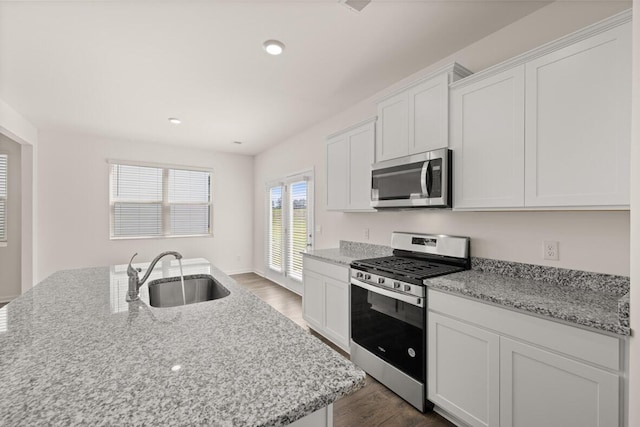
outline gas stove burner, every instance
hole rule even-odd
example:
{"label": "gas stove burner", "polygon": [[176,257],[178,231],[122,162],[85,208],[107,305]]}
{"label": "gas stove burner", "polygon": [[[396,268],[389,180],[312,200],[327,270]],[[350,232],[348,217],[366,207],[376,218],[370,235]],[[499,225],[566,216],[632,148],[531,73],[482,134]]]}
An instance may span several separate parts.
{"label": "gas stove burner", "polygon": [[397,276],[406,276],[415,279],[422,280],[428,278],[460,271],[464,270],[464,268],[425,260],[400,256],[390,256],[386,257],[368,259],[353,261],[352,266],[368,269],[372,269],[381,273],[385,272]]}

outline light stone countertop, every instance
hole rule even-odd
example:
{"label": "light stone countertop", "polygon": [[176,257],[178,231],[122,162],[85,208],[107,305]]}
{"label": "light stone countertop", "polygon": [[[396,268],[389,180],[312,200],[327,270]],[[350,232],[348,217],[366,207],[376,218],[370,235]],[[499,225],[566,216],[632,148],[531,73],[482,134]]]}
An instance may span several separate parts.
{"label": "light stone countertop", "polygon": [[620,335],[630,335],[630,328],[622,322],[622,317],[618,307],[620,296],[598,290],[581,288],[559,283],[554,283],[473,270],[461,272],[429,279],[424,282],[429,288],[470,298],[545,317]]}
{"label": "light stone countertop", "polygon": [[319,249],[311,250],[302,254],[313,258],[338,264],[349,266],[353,261],[363,259],[387,256],[394,254],[392,248],[380,245],[356,242],[346,241],[340,240],[340,248]]}
{"label": "light stone countertop", "polygon": [[[0,425],[15,426],[60,425],[168,425],[265,426],[285,425],[324,407],[362,387],[366,375],[360,369],[236,283],[217,268],[201,260],[184,260],[184,274],[210,274],[232,292],[227,298],[171,308],[149,307],[146,285],[141,288],[141,302],[125,303],[127,285],[126,266],[90,268],[57,272],[0,310]],[[158,264],[150,280],[179,275],[176,260],[168,260]],[[176,371],[170,369],[178,365],[182,368]]]}

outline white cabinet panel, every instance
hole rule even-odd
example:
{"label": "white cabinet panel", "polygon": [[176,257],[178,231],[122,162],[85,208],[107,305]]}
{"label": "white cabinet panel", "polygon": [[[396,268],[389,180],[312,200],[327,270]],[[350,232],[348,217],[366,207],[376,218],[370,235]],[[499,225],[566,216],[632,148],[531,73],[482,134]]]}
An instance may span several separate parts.
{"label": "white cabinet panel", "polygon": [[451,148],[454,154],[454,208],[523,207],[524,201],[524,66],[519,66],[469,85],[454,88],[451,92]]}
{"label": "white cabinet panel", "polygon": [[375,211],[370,207],[371,180],[371,165],[374,161],[375,141],[375,129],[374,118],[329,137],[327,144],[327,209],[345,211]]}
{"label": "white cabinet panel", "polygon": [[526,206],[568,206],[629,205],[629,179],[631,64],[630,24],[626,24],[526,63]]}
{"label": "white cabinet panel", "polygon": [[409,130],[408,141],[409,145],[407,154],[413,154],[448,147],[448,100],[449,96],[448,85],[448,75],[445,73],[413,87],[408,90],[408,103],[409,111],[408,122]]}
{"label": "white cabinet panel", "polygon": [[501,415],[500,422],[502,427],[614,427],[619,425],[619,394],[620,380],[617,375],[581,363],[537,348],[505,338],[500,338],[501,356]]}
{"label": "white cabinet panel", "polygon": [[376,144],[376,161],[381,161],[404,156],[408,154],[408,96],[407,92],[403,92],[383,101],[378,104],[378,114]]}
{"label": "white cabinet panel", "polygon": [[303,317],[310,327],[349,353],[349,327],[350,323],[349,306],[349,267],[322,261],[305,256],[303,260]]}
{"label": "white cabinet panel", "polygon": [[429,311],[428,316],[428,399],[440,407],[474,427],[498,426],[499,420],[499,335]]}
{"label": "white cabinet panel", "polygon": [[327,143],[327,209],[334,210],[344,209],[347,205],[348,199],[348,189],[347,185],[349,176],[349,167],[348,144],[346,135],[340,135],[330,139]]}
{"label": "white cabinet panel", "polygon": [[343,346],[348,346],[349,342],[349,284],[331,279],[325,280],[325,293],[324,297],[325,301],[325,310],[324,314],[325,322],[325,329],[327,333],[332,336],[334,341],[338,342]]}
{"label": "white cabinet panel", "polygon": [[373,210],[370,205],[371,201],[371,165],[374,161],[375,128],[372,122],[353,131],[348,134],[349,160],[349,190],[348,205],[349,210]]}
{"label": "white cabinet panel", "polygon": [[324,304],[325,300],[324,295],[324,277],[311,271],[303,270],[303,317],[310,325],[317,328],[322,327],[324,320]]}

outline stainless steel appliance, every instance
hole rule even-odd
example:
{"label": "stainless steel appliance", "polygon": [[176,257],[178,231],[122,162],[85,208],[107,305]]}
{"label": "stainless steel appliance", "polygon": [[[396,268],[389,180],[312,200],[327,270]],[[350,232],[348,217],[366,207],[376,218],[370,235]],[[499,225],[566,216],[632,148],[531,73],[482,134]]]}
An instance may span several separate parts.
{"label": "stainless steel appliance", "polygon": [[451,149],[440,149],[423,153],[372,164],[371,193],[371,206],[377,209],[394,208],[451,208],[451,178],[452,174]]}
{"label": "stainless steel appliance", "polygon": [[424,280],[428,278],[461,271],[470,268],[470,238],[441,235],[431,235],[394,232],[392,236],[393,255],[387,257],[358,260],[351,263],[350,297],[351,325],[350,360],[422,412],[432,409],[433,404],[426,400],[426,291]]}

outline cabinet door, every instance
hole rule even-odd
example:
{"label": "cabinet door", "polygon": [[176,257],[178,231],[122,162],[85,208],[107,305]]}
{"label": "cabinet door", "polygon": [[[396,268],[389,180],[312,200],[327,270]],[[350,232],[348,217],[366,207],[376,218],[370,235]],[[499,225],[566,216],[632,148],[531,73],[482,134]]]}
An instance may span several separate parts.
{"label": "cabinet door", "polygon": [[370,205],[371,195],[371,165],[374,161],[375,131],[374,123],[373,122],[353,131],[348,134],[349,160],[349,187],[348,208],[351,210],[373,210]]}
{"label": "cabinet door", "polygon": [[324,291],[325,307],[324,316],[325,322],[324,324],[326,333],[335,343],[348,350],[349,344],[349,284],[325,277],[324,283]]}
{"label": "cabinet door", "polygon": [[455,176],[454,183],[454,208],[489,208],[522,207],[524,203],[524,66],[520,66],[468,85],[453,88],[451,94],[451,146],[454,156],[453,167]]}
{"label": "cabinet door", "polygon": [[428,316],[428,357],[427,376],[428,380],[427,395],[429,400],[472,426],[499,426],[499,336],[487,331],[429,311]]}
{"label": "cabinet door", "polygon": [[631,99],[631,22],[526,63],[526,205],[534,207],[555,206],[600,206],[629,204],[629,170]]}
{"label": "cabinet door", "polygon": [[408,90],[408,99],[409,115],[408,119],[409,133],[409,154],[413,154],[446,147],[448,146],[448,94],[448,74],[445,73],[413,87]]}
{"label": "cabinet door", "polygon": [[587,365],[525,344],[504,338],[500,338],[500,357],[501,361],[500,384],[501,393],[500,412],[500,427],[614,427],[619,425],[619,395],[620,381],[617,375]]}
{"label": "cabinet door", "polygon": [[383,101],[378,104],[378,116],[376,138],[376,161],[381,161],[391,159],[408,155],[408,93],[405,91]]}
{"label": "cabinet door", "polygon": [[339,135],[327,142],[327,209],[332,210],[343,210],[348,206],[349,156],[348,144],[346,135]]}
{"label": "cabinet door", "polygon": [[321,330],[323,328],[324,320],[324,306],[325,302],[324,295],[324,277],[315,273],[305,270],[303,276],[303,318],[315,329]]}

